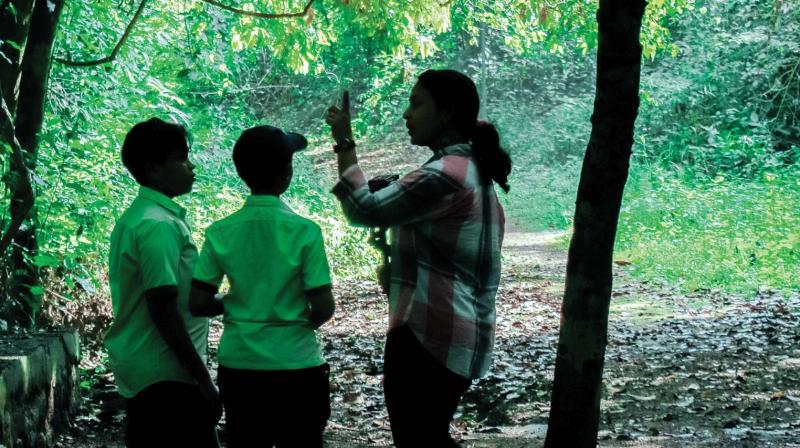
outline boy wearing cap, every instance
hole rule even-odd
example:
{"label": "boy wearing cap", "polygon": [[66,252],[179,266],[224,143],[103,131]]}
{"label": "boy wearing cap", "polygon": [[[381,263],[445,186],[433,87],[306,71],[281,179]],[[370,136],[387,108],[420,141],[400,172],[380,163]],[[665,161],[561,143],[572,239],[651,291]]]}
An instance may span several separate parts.
{"label": "boy wearing cap", "polygon": [[222,412],[219,395],[205,366],[207,347],[208,319],[191,316],[188,304],[193,265],[197,257],[197,251],[185,220],[186,211],[173,201],[174,197],[190,192],[195,178],[193,164],[188,159],[187,131],[182,126],[153,118],[133,126],[126,136],[122,149],[122,162],[140,185],[138,196],[116,222],[111,238],[109,262],[109,277],[114,319],[105,336],[105,343],[120,395],[127,399],[125,444],[129,447],[171,447],[175,446],[218,447],[215,426]]}
{"label": "boy wearing cap", "polygon": [[[307,146],[305,137],[269,126],[258,126],[244,131],[233,148],[233,160],[238,174],[252,191],[240,210],[210,226],[194,274],[190,304],[192,314],[207,316],[223,314],[224,329],[218,350],[219,368],[218,382],[226,416],[228,447],[271,446],[322,447],[322,432],[330,416],[328,366],[322,358],[314,330],[332,317],[334,309],[329,270],[319,226],[293,212],[279,197],[289,186],[292,176],[292,155]],[[231,290],[223,298],[216,294],[224,276],[228,278]]]}

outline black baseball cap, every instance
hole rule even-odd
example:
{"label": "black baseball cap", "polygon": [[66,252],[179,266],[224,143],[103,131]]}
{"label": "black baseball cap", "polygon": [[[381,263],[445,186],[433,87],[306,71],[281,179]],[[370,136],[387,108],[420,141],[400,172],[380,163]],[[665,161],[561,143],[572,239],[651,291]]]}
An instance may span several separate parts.
{"label": "black baseball cap", "polygon": [[308,143],[306,138],[300,134],[290,132],[288,133],[276,127],[268,125],[262,125],[248,128],[241,134],[234,147],[234,153],[237,147],[244,147],[248,151],[280,151],[290,154],[301,150],[307,147]]}
{"label": "black baseball cap", "polygon": [[244,130],[233,147],[233,161],[239,175],[250,187],[270,185],[273,180],[280,174],[286,165],[290,163],[292,154],[306,148],[308,143],[305,137],[297,133],[288,133],[276,127],[268,125],[260,125]]}

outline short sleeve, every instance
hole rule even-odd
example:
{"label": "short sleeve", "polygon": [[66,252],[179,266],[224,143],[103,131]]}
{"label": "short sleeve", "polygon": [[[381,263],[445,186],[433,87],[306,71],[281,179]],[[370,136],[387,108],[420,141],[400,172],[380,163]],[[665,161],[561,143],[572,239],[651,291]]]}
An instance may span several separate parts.
{"label": "short sleeve", "polygon": [[304,247],[302,274],[303,282],[303,287],[305,291],[331,284],[329,266],[325,251],[323,237],[320,228],[314,224],[310,229],[308,238]]}
{"label": "short sleeve", "polygon": [[224,275],[224,271],[219,263],[213,241],[207,230],[205,241],[201,252],[193,270],[193,278],[200,281],[214,286],[219,287],[222,281]]}
{"label": "short sleeve", "polygon": [[182,243],[179,229],[173,223],[166,221],[149,221],[142,224],[136,233],[136,237],[140,261],[140,267],[142,275],[143,289],[147,290],[163,286],[178,286],[180,256]]}

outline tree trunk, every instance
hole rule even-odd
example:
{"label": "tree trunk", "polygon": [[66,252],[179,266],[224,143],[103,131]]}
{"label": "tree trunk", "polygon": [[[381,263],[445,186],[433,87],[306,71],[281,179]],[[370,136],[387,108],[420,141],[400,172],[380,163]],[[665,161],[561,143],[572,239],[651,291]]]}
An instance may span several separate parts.
{"label": "tree trunk", "polygon": [[[11,197],[9,207],[14,217],[0,239],[0,260],[3,260],[0,276],[3,280],[0,299],[0,319],[8,321],[15,327],[19,326],[30,327],[32,320],[31,313],[27,311],[29,307],[24,299],[11,293],[14,271],[6,268],[5,258],[3,254],[23,224],[28,213],[33,207],[34,198],[31,179],[24,158],[24,154],[16,138],[12,117],[4,99],[2,89],[0,89],[0,142],[10,147],[11,157],[10,166],[14,169],[4,179],[11,193]],[[10,277],[12,281],[7,281]]]}
{"label": "tree trunk", "polygon": [[57,26],[64,4],[64,0],[37,1],[31,17],[30,30],[25,49],[25,53],[22,63],[22,71],[15,122],[16,134],[21,146],[27,153],[29,160],[29,169],[35,168],[37,151],[38,137],[43,121],[45,106],[45,100],[51,65],[52,56]]}
{"label": "tree trunk", "polygon": [[33,6],[35,0],[10,0],[0,11],[0,50],[0,89],[4,94],[6,105],[13,117],[15,112],[22,55],[28,33],[29,20]]}
{"label": "tree trunk", "polygon": [[[30,16],[33,6],[34,0],[6,0],[0,7],[0,144],[4,145],[3,152],[10,151],[9,170],[3,180],[11,195],[9,210],[28,210],[31,204],[19,198],[26,187],[30,189],[30,177],[26,170],[20,170],[23,154],[16,139],[13,121],[16,105],[21,68],[22,57],[27,36]],[[2,303],[2,317],[15,323],[21,316],[19,302],[10,293],[11,288],[9,278],[13,271],[0,251],[2,286],[0,291]],[[0,245],[7,246],[23,223],[20,219],[12,219],[9,226],[0,240]]]}
{"label": "tree trunk", "polygon": [[44,105],[56,27],[63,5],[63,0],[46,0],[34,1],[10,0],[15,9],[7,8],[0,9],[0,37],[4,42],[2,46],[3,55],[0,59],[0,92],[2,107],[0,121],[2,132],[2,141],[11,148],[8,181],[11,224],[0,239],[0,257],[10,243],[12,249],[9,266],[10,275],[4,292],[6,296],[2,308],[2,316],[13,325],[30,328],[34,322],[35,315],[40,307],[41,294],[36,293],[31,289],[40,284],[37,269],[31,261],[37,250],[34,197],[30,174],[36,166],[37,138],[43,121]]}
{"label": "tree trunk", "polygon": [[[35,5],[31,17],[28,36],[22,62],[15,123],[16,135],[24,157],[11,159],[11,173],[34,172],[37,161],[37,151],[38,137],[44,117],[45,99],[51,64],[53,47],[58,20],[65,0],[38,0]],[[32,324],[36,314],[41,307],[41,294],[32,293],[31,287],[41,284],[38,269],[31,261],[38,250],[36,235],[37,225],[36,206],[28,207],[19,204],[34,203],[35,193],[30,187],[12,191],[12,199],[10,207],[11,221],[22,220],[22,224],[13,239],[11,262],[13,275],[9,294],[18,300],[22,307],[17,324],[28,326]],[[24,167],[17,166],[20,160],[24,163]]]}
{"label": "tree trunk", "polygon": [[480,29],[479,46],[480,79],[479,90],[480,106],[479,117],[484,120],[490,120],[487,113],[488,99],[489,99],[488,92],[487,66],[488,52],[487,46],[488,34],[488,28],[485,23],[481,23]]}
{"label": "tree trunk", "polygon": [[592,130],[584,160],[577,195],[573,234],[568,253],[566,283],[548,429],[545,448],[571,447],[587,448],[596,446],[599,423],[601,385],[608,326],[608,315],[612,282],[612,255],[620,207],[630,161],[635,118],[638,112],[641,51],[639,36],[646,0],[600,0],[597,18],[599,26],[599,42],[597,60],[596,96],[592,118]]}

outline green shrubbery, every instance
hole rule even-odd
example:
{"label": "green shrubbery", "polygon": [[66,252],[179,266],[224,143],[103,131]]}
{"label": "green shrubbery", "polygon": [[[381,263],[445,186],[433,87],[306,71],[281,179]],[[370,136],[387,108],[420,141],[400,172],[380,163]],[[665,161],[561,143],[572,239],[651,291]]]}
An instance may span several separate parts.
{"label": "green shrubbery", "polygon": [[[425,68],[446,66],[462,70],[475,77],[484,102],[483,115],[498,126],[514,161],[510,195],[501,195],[509,221],[532,230],[569,228],[583,153],[589,138],[594,85],[593,24],[587,11],[578,22],[562,26],[553,18],[540,30],[531,19],[549,11],[520,9],[519,16],[492,12],[496,2],[477,2],[473,8],[455,7],[452,14],[453,31],[437,35],[427,27],[415,30],[411,15],[389,25],[405,29],[397,35],[370,22],[352,28],[343,25],[360,12],[321,5],[311,28],[298,22],[253,22],[197,4],[180,6],[182,14],[159,12],[141,22],[113,64],[80,69],[54,65],[37,171],[40,255],[32,261],[44,268],[47,281],[41,290],[51,307],[86,308],[88,314],[100,312],[92,303],[107,300],[105,264],[109,235],[115,219],[135,194],[136,187],[119,162],[119,144],[130,125],[155,115],[185,124],[195,134],[192,155],[200,167],[195,193],[184,199],[199,243],[206,225],[238,208],[246,192],[229,162],[230,147],[242,129],[263,121],[306,133],[314,141],[327,140],[322,118],[325,109],[347,87],[353,92],[359,139],[376,141],[404,134],[401,116],[414,77]],[[796,181],[800,142],[800,10],[786,2],[704,0],[672,2],[649,20],[676,19],[644,30],[647,54],[642,73],[642,99],[630,182],[627,187],[618,240],[619,255],[631,259],[637,276],[674,282],[687,289],[718,287],[740,290],[763,286],[798,289],[791,273],[800,271],[796,225],[798,190]],[[286,197],[290,204],[322,225],[334,274],[338,279],[371,277],[378,257],[364,244],[366,232],[348,227],[329,191],[331,178],[319,175],[311,157],[297,157],[296,180]],[[102,53],[128,19],[127,12],[104,0],[98,8],[69,7],[64,17],[58,49],[85,56]],[[297,43],[297,48],[274,49],[268,45],[273,34]],[[675,59],[655,52],[674,48],[682,49]],[[569,1],[569,8],[584,8],[585,2]],[[440,50],[424,60],[422,50]],[[308,74],[294,72],[307,66]]]}
{"label": "green shrubbery", "polygon": [[[643,63],[641,101],[631,170],[622,207],[615,257],[632,261],[632,272],[640,278],[676,285],[684,290],[719,288],[731,291],[752,291],[763,287],[797,291],[800,287],[796,273],[800,271],[800,183],[800,19],[800,10],[776,3],[741,0],[732,2],[708,1],[682,17],[673,30],[682,55]],[[570,227],[581,160],[590,131],[588,117],[592,107],[586,80],[567,90],[554,69],[555,81],[546,77],[542,82],[555,86],[567,98],[547,108],[535,108],[540,96],[506,112],[498,107],[508,147],[516,152],[512,191],[506,200],[508,215],[533,229]],[[534,123],[522,127],[526,117]]]}
{"label": "green shrubbery", "polygon": [[800,287],[796,273],[800,271],[800,175],[800,71],[800,11],[785,4],[741,0],[732,2],[706,1],[702,11],[685,16],[676,34],[684,51],[681,57],[647,67],[643,75],[643,100],[639,119],[633,167],[625,195],[618,234],[617,255],[633,261],[633,272],[642,277],[674,284],[685,290],[713,288],[750,292],[763,287],[797,291]]}
{"label": "green shrubbery", "polygon": [[634,274],[687,290],[715,288],[736,291],[753,291],[763,287],[784,290],[800,290],[800,280],[797,275],[800,261],[800,169],[790,169],[763,172],[760,176],[747,178],[721,175],[714,178],[691,177],[655,165],[645,166],[634,167],[629,180],[619,223],[616,257],[630,261]]}

